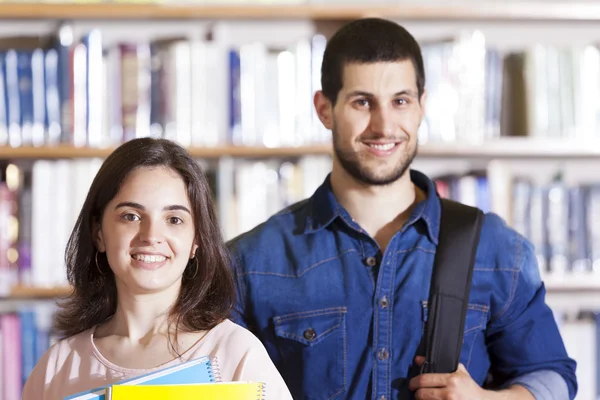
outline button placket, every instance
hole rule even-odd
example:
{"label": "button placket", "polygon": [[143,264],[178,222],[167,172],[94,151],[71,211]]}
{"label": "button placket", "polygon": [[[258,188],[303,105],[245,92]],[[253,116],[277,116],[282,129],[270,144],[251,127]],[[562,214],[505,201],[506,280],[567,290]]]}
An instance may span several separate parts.
{"label": "button placket", "polygon": [[366,265],[370,267],[373,267],[377,265],[377,261],[376,257],[370,256],[371,257],[367,257],[365,260]]}
{"label": "button placket", "polygon": [[380,361],[385,361],[388,359],[389,355],[388,351],[384,348],[383,348],[379,350],[377,355]]}
{"label": "button placket", "polygon": [[380,299],[380,304],[381,308],[385,309],[386,308],[389,306],[389,301],[385,295]]}

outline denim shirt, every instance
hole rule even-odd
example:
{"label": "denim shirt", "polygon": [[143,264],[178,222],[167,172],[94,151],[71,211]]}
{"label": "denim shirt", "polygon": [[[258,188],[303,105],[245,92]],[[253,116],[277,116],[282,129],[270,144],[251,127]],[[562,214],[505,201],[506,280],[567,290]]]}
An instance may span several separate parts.
{"label": "denim shirt", "polygon": [[[403,399],[415,397],[408,387],[409,379],[418,373],[414,358],[418,351],[428,314],[427,300],[438,235],[441,208],[434,182],[415,170],[410,172],[413,183],[427,193],[427,199],[417,204],[406,224],[396,233],[383,253],[375,240],[354,221],[333,195],[328,177],[312,197],[283,210],[252,230],[229,242],[239,301],[232,320],[251,330],[263,343],[296,399]],[[545,303],[545,292],[531,244],[494,214],[488,213],[484,218],[472,280],[460,360],[478,384],[483,385],[490,374],[499,385],[518,383],[528,388],[537,399],[573,399],[576,393],[575,362],[568,357],[552,313]]]}

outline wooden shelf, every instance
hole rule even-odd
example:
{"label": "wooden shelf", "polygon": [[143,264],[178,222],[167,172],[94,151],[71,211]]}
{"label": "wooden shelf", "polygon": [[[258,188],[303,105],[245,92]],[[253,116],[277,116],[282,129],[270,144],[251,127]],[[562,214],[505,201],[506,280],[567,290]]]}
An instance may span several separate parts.
{"label": "wooden shelf", "polygon": [[67,296],[70,292],[70,288],[66,287],[58,288],[46,288],[28,287],[18,286],[11,289],[10,294],[6,298],[13,300],[14,299],[50,299],[62,297]]}
{"label": "wooden shelf", "polygon": [[532,21],[600,21],[600,4],[590,2],[580,3],[563,2],[559,3],[545,4],[540,1],[516,2],[495,2],[488,1],[480,2],[472,0],[450,5],[439,2],[435,4],[361,5],[253,5],[243,4],[220,5],[139,3],[132,4],[122,3],[74,3],[0,3],[0,19],[76,19],[99,20],[105,19],[136,20],[211,19],[250,19],[271,20],[294,19],[329,20],[348,20],[368,16],[380,16],[388,18],[418,20],[479,20]]}
{"label": "wooden shelf", "polygon": [[570,140],[558,140],[547,138],[521,137],[506,137],[500,139],[490,140],[479,143],[430,143],[419,146],[419,157],[426,157],[471,159],[475,158],[484,159],[593,159],[600,160],[600,139],[589,142]]}
{"label": "wooden shelf", "polygon": [[[324,145],[313,146],[274,148],[233,146],[211,147],[202,148],[198,147],[190,148],[188,150],[192,156],[199,158],[215,159],[225,157],[254,158],[293,157],[310,154],[330,154],[330,146]],[[105,158],[114,150],[109,148],[94,148],[63,146],[57,146],[55,147],[19,147],[15,148],[5,147],[0,147],[0,159],[50,159],[73,158],[92,158],[94,157]]]}
{"label": "wooden shelf", "polygon": [[597,273],[566,274],[562,275],[555,274],[541,275],[548,292],[563,293],[568,293],[573,294],[577,293],[592,292],[598,294],[600,297],[600,275]]}
{"label": "wooden shelf", "polygon": [[[586,159],[600,160],[600,140],[591,143],[559,140],[523,138],[504,138],[480,143],[427,143],[419,146],[419,158],[500,159]],[[319,145],[278,148],[250,147],[244,146],[198,147],[188,148],[189,152],[196,158],[215,159],[225,157],[248,158],[277,158],[296,157],[306,155],[324,155],[331,154],[331,146],[326,144]],[[113,149],[92,148],[64,146],[54,147],[0,147],[0,159],[49,159],[107,157]]]}

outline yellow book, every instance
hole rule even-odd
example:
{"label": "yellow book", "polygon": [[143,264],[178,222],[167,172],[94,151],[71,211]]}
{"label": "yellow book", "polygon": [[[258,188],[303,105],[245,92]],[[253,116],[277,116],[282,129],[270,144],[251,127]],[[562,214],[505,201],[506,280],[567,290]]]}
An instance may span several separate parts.
{"label": "yellow book", "polygon": [[265,384],[258,382],[229,382],[225,383],[215,383],[180,385],[117,385],[111,386],[106,389],[106,400],[214,400],[261,400],[265,399]]}

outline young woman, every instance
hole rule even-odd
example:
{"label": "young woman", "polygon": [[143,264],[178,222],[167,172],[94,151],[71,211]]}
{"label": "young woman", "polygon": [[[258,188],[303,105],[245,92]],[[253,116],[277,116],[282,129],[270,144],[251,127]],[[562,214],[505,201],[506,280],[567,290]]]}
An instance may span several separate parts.
{"label": "young woman", "polygon": [[130,141],[120,146],[104,162],[92,184],[67,246],[66,255],[68,278],[74,290],[56,315],[56,326],[63,338],[45,353],[28,379],[23,390],[23,400],[62,399],[66,396],[204,356],[217,357],[222,381],[258,381],[266,383],[267,398],[274,400],[291,399],[290,393],[263,346],[252,333],[227,320],[236,297],[227,256],[214,210],[210,189],[199,166],[181,146],[167,140],[145,138]]}

